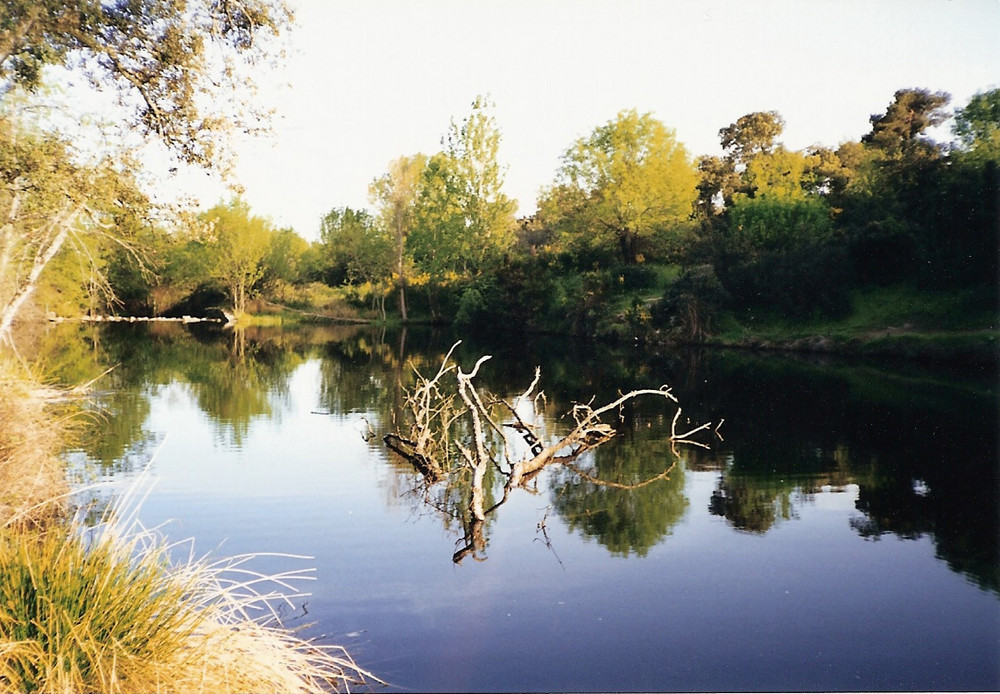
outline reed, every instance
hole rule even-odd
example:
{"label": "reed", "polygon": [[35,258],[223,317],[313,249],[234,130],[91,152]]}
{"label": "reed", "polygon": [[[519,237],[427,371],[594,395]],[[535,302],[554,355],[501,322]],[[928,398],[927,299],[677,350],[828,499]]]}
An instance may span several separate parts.
{"label": "reed", "polygon": [[[0,692],[327,692],[380,681],[357,667],[343,648],[321,646],[279,626],[275,602],[297,597],[292,583],[309,576],[303,571],[264,576],[248,568],[255,556],[249,554],[217,561],[189,556],[176,562],[179,546],[170,544],[161,534],[115,516],[93,529],[73,520],[44,528],[0,531]],[[270,585],[275,589],[265,592],[258,588]]]}
{"label": "reed", "polygon": [[0,364],[0,692],[87,692],[104,693],[147,692],[328,692],[381,683],[379,679],[357,667],[344,649],[308,641],[281,626],[275,606],[301,595],[293,585],[309,577],[307,570],[265,576],[252,570],[254,554],[215,560],[183,552],[183,545],[169,543],[161,532],[144,528],[137,520],[141,482],[134,486],[95,528],[68,514],[68,488],[58,454],[66,440],[66,421],[51,410],[52,394]]}
{"label": "reed", "polygon": [[58,456],[71,427],[67,417],[53,410],[48,404],[52,392],[33,379],[16,363],[0,358],[0,527],[14,525],[41,526],[63,514],[65,496],[68,490],[63,465]]}

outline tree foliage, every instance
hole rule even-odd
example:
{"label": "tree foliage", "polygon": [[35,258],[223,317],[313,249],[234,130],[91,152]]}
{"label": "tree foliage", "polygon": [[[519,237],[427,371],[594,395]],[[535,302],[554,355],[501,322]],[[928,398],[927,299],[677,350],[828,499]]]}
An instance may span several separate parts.
{"label": "tree foliage", "polygon": [[1000,162],[1000,88],[975,94],[965,107],[956,110],[953,131],[959,141],[962,150],[980,159]]}
{"label": "tree foliage", "polygon": [[931,92],[925,89],[901,89],[896,92],[892,101],[884,114],[873,114],[870,119],[872,130],[862,138],[862,142],[880,150],[890,157],[912,158],[916,156],[932,157],[940,150],[925,134],[927,129],[941,124],[949,117],[945,109],[951,97],[945,92]]}
{"label": "tree foliage", "polygon": [[444,150],[427,160],[419,195],[414,226],[407,243],[417,268],[438,283],[446,283],[451,279],[475,274],[493,266],[514,241],[516,203],[503,192],[505,169],[498,161],[501,133],[492,114],[493,104],[481,96],[473,101],[471,113],[459,124],[453,120],[442,142]]}
{"label": "tree foliage", "polygon": [[247,301],[254,292],[255,285],[265,274],[265,261],[271,246],[274,231],[268,220],[251,214],[249,205],[237,197],[226,203],[220,203],[199,216],[200,221],[207,225],[213,260],[211,271],[213,276],[225,287],[237,317],[245,313]]}
{"label": "tree foliage", "polygon": [[[240,69],[240,64],[255,64],[268,57],[276,38],[291,21],[291,14],[281,0],[8,0],[0,17],[0,82],[33,90],[42,85],[46,65],[58,65],[84,72],[96,88],[111,87],[117,94],[130,127],[155,136],[184,161],[205,165],[216,164],[224,141],[219,136],[236,129],[256,129],[260,114],[242,94],[246,94],[250,71]],[[219,86],[226,86],[235,99],[220,99]]]}
{"label": "tree foliage", "polygon": [[406,250],[408,237],[416,223],[417,204],[420,198],[428,159],[422,153],[411,156],[403,156],[391,162],[387,173],[372,182],[369,188],[370,197],[376,208],[380,222],[392,237],[394,244],[394,270],[399,287],[400,314],[403,321],[408,319],[405,291],[408,279],[412,272]]}
{"label": "tree foliage", "polygon": [[556,223],[573,233],[586,233],[597,244],[606,239],[618,247],[622,262],[628,265],[641,261],[643,245],[655,234],[669,231],[683,224],[689,219],[696,194],[697,178],[686,149],[677,141],[675,133],[649,114],[638,114],[634,109],[619,112],[617,117],[576,142],[564,152],[554,185],[545,192],[540,207],[555,208]]}
{"label": "tree foliage", "polygon": [[[15,316],[38,284],[41,273],[68,243],[81,251],[81,265],[89,273],[100,274],[100,258],[95,242],[87,238],[102,237],[123,245],[134,228],[130,223],[141,217],[148,202],[128,176],[107,160],[90,165],[75,163],[70,154],[69,144],[57,136],[27,131],[7,116],[0,115],[0,341],[7,338]],[[101,288],[107,289],[106,282],[100,281]]]}
{"label": "tree foliage", "polygon": [[784,121],[776,111],[750,113],[739,118],[733,123],[719,131],[720,140],[727,159],[739,165],[745,165],[756,156],[768,154],[773,151],[778,138],[784,130]]}

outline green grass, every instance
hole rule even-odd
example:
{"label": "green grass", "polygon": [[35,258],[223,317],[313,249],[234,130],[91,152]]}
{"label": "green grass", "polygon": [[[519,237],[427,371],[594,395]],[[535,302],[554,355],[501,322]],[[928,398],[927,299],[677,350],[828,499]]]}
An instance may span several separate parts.
{"label": "green grass", "polygon": [[817,318],[797,321],[767,316],[723,316],[716,324],[716,341],[737,343],[750,341],[784,343],[812,338],[821,338],[862,351],[881,351],[912,355],[924,353],[945,353],[957,350],[986,354],[997,347],[997,315],[989,309],[989,299],[976,291],[925,291],[905,284],[890,287],[869,288],[852,293],[850,314],[842,318]]}
{"label": "green grass", "polygon": [[173,548],[158,534],[112,520],[94,529],[71,523],[30,531],[0,530],[0,692],[324,692],[375,678],[358,669],[342,649],[320,647],[280,628],[272,601],[296,596],[257,592],[261,584],[289,588],[289,581],[305,577],[298,571],[265,577],[246,568],[252,555],[214,562],[203,559],[174,563]]}

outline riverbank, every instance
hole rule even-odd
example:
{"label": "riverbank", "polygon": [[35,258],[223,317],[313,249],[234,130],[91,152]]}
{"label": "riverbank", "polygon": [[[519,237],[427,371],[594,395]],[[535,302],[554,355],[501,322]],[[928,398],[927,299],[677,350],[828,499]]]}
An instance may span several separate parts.
{"label": "riverbank", "polygon": [[852,294],[850,311],[842,317],[793,320],[772,316],[720,314],[705,339],[695,341],[682,337],[675,331],[654,329],[634,332],[630,339],[656,344],[680,346],[703,345],[751,350],[835,354],[940,361],[963,361],[996,365],[1000,359],[1000,317],[988,307],[992,300],[981,291],[923,291],[907,285],[859,290]]}

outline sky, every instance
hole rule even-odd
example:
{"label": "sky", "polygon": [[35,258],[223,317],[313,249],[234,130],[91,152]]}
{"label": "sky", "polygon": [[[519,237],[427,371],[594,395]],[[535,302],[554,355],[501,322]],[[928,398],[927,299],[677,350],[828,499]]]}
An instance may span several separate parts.
{"label": "sky", "polygon": [[[462,122],[477,94],[491,97],[502,136],[500,160],[507,167],[505,193],[519,201],[519,216],[534,213],[539,190],[553,181],[561,155],[571,144],[628,108],[651,114],[675,131],[692,156],[721,153],[717,131],[749,112],[777,110],[787,124],[781,140],[791,149],[856,140],[870,130],[870,115],[884,112],[898,88],[923,88],[951,93],[953,106],[963,106],[974,93],[1000,86],[1000,0],[464,0],[287,0],[297,15],[283,63],[259,73],[260,99],[275,110],[272,136],[238,141],[237,177],[252,211],[311,240],[317,239],[321,216],[336,206],[369,207],[368,186],[398,156],[437,152],[451,121]],[[164,186],[196,196],[206,208],[228,195],[220,183],[199,172],[180,172]]]}

